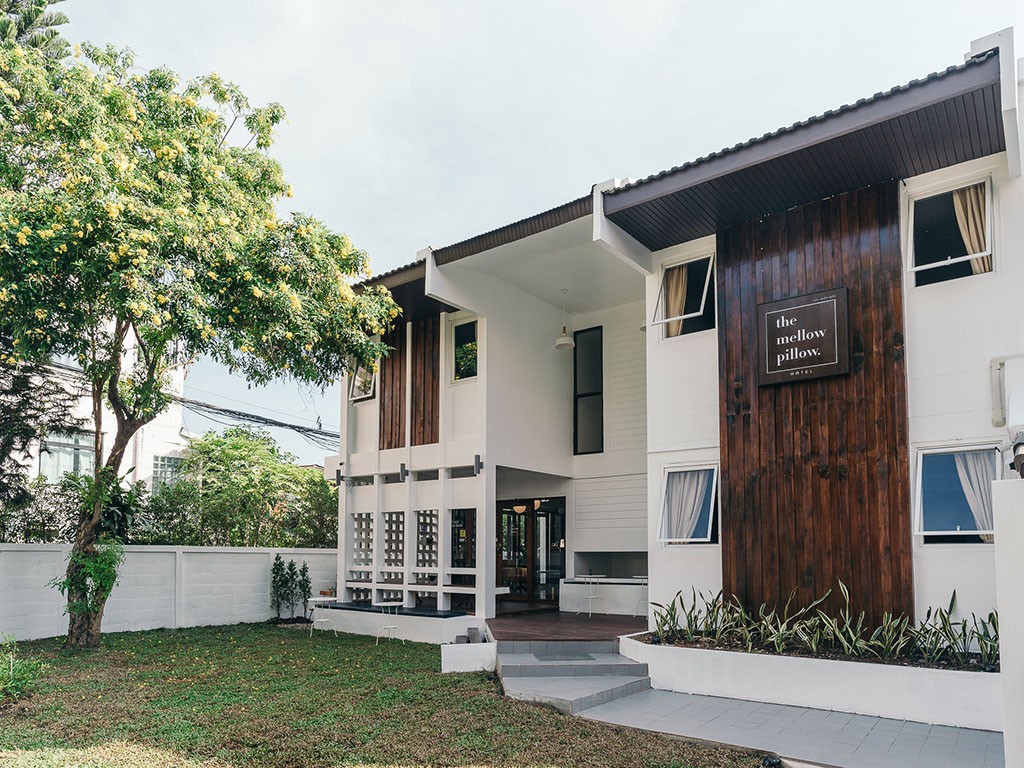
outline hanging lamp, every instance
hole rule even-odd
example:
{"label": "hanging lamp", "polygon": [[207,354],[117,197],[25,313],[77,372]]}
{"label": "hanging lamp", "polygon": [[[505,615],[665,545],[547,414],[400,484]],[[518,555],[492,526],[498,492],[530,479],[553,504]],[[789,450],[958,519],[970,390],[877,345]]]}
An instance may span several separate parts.
{"label": "hanging lamp", "polygon": [[567,293],[567,289],[561,289],[562,297],[562,305],[563,323],[561,335],[555,341],[554,345],[556,350],[572,350],[575,345],[573,338],[567,332],[565,304],[565,297]]}

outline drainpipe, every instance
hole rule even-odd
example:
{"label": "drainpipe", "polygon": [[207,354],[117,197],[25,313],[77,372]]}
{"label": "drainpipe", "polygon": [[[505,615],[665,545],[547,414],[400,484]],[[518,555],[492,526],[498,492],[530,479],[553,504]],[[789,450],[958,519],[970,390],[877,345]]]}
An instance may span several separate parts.
{"label": "drainpipe", "polygon": [[646,277],[654,273],[652,252],[604,215],[604,192],[619,188],[627,184],[632,183],[633,179],[619,179],[615,178],[594,185],[592,192],[593,198],[593,241],[629,266],[637,270]]}
{"label": "drainpipe", "polygon": [[1010,27],[971,42],[970,53],[964,55],[966,60],[994,49],[998,49],[1000,73],[1000,107],[1002,115],[1006,147],[1008,171],[1011,177],[1020,177],[1022,173],[1022,158],[1024,151],[1020,121],[1021,114],[1020,105],[1024,100],[1024,80],[1018,80],[1017,69],[1024,71],[1024,58],[1018,63],[1014,57],[1013,27]]}

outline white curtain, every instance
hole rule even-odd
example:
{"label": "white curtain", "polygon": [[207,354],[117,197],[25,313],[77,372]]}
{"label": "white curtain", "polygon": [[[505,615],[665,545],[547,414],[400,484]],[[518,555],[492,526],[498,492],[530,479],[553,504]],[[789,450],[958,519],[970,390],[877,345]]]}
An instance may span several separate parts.
{"label": "white curtain", "polygon": [[[981,183],[955,190],[953,194],[954,207],[960,232],[968,254],[981,253],[987,251],[985,183]],[[973,275],[990,272],[992,268],[991,253],[970,260]]]}
{"label": "white curtain", "polygon": [[[991,531],[993,527],[993,510],[991,485],[996,479],[996,463],[989,451],[973,451],[954,454],[955,462],[961,486],[978,529]],[[989,543],[994,538],[989,534],[984,534],[980,537]]]}
{"label": "white curtain", "polygon": [[[678,317],[684,314],[684,309],[688,278],[688,264],[683,264],[666,270],[664,277],[664,318]],[[675,337],[681,335],[683,327],[683,319],[666,323],[666,337]]]}
{"label": "white curtain", "polygon": [[693,537],[698,524],[703,503],[713,476],[713,470],[687,471],[671,472],[667,475],[665,498],[662,520],[662,539],[671,540],[685,540]]}

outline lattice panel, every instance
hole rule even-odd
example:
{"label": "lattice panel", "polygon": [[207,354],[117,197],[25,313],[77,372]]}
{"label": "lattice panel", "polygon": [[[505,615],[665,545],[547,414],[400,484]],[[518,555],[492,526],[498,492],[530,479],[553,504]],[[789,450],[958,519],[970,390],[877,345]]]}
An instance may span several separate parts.
{"label": "lattice panel", "polygon": [[384,532],[384,568],[401,568],[404,564],[404,512],[384,512],[383,516]]}
{"label": "lattice panel", "polygon": [[439,525],[438,518],[438,512],[434,510],[422,510],[417,512],[416,566],[422,568],[435,568],[439,565],[438,544]]}
{"label": "lattice panel", "polygon": [[352,513],[352,560],[353,566],[359,566],[372,567],[373,561],[373,514],[368,512]]}

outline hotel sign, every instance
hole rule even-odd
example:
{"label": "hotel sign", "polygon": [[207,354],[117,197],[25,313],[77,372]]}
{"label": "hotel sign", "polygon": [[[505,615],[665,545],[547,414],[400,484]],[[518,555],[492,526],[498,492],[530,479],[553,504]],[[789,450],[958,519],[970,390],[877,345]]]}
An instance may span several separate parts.
{"label": "hotel sign", "polygon": [[762,386],[849,373],[849,354],[847,288],[843,287],[831,290],[758,305],[759,349],[760,358],[758,384]]}

